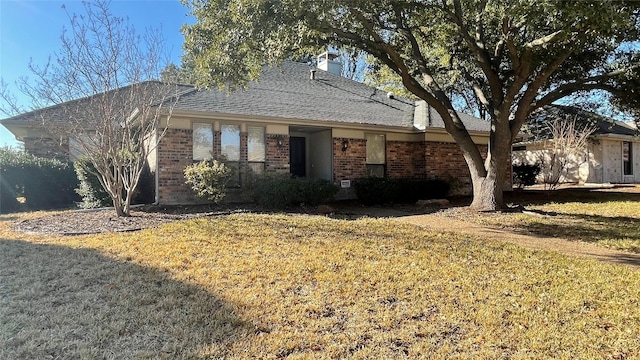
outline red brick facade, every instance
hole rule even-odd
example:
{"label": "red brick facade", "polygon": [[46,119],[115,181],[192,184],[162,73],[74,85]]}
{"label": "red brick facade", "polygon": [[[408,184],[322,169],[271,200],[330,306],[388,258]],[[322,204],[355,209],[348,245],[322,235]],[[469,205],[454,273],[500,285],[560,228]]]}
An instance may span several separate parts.
{"label": "red brick facade", "polygon": [[[354,179],[367,176],[366,161],[366,141],[361,139],[333,138],[333,174],[334,182],[338,183],[342,180],[354,180]],[[348,143],[347,149],[343,151],[343,144],[346,140]]]}
{"label": "red brick facade", "polygon": [[386,141],[386,158],[387,164],[386,171],[388,177],[395,178],[425,178],[428,161],[425,152],[425,142],[414,142]]}
{"label": "red brick facade", "polygon": [[266,156],[265,171],[268,173],[285,173],[289,172],[289,136],[268,134],[266,136]]}
{"label": "red brick facade", "polygon": [[188,129],[168,129],[157,148],[158,164],[158,169],[159,201],[165,204],[194,202],[196,199],[192,191],[185,183],[183,171],[185,168],[193,163],[193,139],[192,130]]}
{"label": "red brick facade", "polygon": [[[453,182],[454,194],[471,193],[471,182],[467,165],[457,144],[442,142],[423,142],[386,141],[386,175],[393,178],[437,178]],[[161,203],[177,203],[192,202],[197,200],[191,191],[184,183],[183,169],[192,163],[192,130],[169,129],[158,148],[159,199]],[[365,139],[333,138],[333,180],[337,185],[342,180],[352,180],[367,176],[366,155],[366,143]],[[289,157],[289,136],[284,135],[266,134],[266,150],[265,173],[286,173],[290,172]],[[240,169],[244,175],[248,166],[247,159],[247,133],[241,133]],[[214,154],[220,154],[220,132],[216,131],[214,135]],[[478,146],[485,157],[487,148],[485,144]],[[349,144],[344,152],[343,145],[345,141]],[[509,173],[506,181],[510,180]]]}

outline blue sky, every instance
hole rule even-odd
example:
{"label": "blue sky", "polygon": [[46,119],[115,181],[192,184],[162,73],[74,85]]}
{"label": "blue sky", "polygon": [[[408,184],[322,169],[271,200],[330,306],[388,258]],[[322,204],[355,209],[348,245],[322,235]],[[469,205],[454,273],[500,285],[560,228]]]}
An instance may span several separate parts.
{"label": "blue sky", "polygon": [[[74,0],[61,1],[53,0],[28,0],[24,1],[0,0],[0,77],[12,87],[16,80],[25,76],[30,76],[28,65],[31,59],[37,66],[46,64],[48,57],[61,48],[60,38],[63,26],[69,27],[68,17],[62,6],[64,5],[69,13],[83,13],[82,1]],[[183,36],[180,31],[183,24],[195,22],[188,14],[188,10],[177,0],[112,0],[110,7],[112,12],[116,16],[127,18],[138,32],[143,32],[145,28],[160,28],[166,41],[166,49],[173,62],[179,64],[182,53]],[[0,146],[17,144],[13,135],[0,125]],[[29,101],[24,101],[25,106],[29,105]],[[19,95],[14,89],[15,95]]]}

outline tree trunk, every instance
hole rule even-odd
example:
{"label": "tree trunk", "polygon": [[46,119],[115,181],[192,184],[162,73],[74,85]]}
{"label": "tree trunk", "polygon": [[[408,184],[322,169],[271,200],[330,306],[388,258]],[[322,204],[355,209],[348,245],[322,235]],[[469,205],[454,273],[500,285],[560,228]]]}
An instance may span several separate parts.
{"label": "tree trunk", "polygon": [[469,208],[479,211],[496,211],[504,208],[502,181],[498,181],[496,176],[487,175],[486,177],[472,176],[473,192],[473,200]]}
{"label": "tree trunk", "polygon": [[480,211],[493,211],[500,210],[505,208],[503,193],[505,184],[508,167],[511,166],[511,143],[503,139],[499,142],[495,141],[491,141],[488,148],[487,158],[484,165],[486,172],[486,176],[481,176],[472,172],[471,176],[473,188],[473,200],[470,208]]}
{"label": "tree trunk", "polygon": [[113,200],[114,208],[118,217],[125,217],[130,215],[124,210],[122,203],[117,199],[111,199]]}

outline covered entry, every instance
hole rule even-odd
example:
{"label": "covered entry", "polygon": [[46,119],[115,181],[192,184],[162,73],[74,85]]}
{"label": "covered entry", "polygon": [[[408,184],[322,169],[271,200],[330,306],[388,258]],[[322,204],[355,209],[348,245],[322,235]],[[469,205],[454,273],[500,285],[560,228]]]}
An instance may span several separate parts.
{"label": "covered entry", "polygon": [[332,143],[332,132],[330,128],[292,126],[289,128],[290,142],[290,171],[292,175],[300,177],[310,177],[324,179],[330,181],[332,180],[332,160],[333,156]]}

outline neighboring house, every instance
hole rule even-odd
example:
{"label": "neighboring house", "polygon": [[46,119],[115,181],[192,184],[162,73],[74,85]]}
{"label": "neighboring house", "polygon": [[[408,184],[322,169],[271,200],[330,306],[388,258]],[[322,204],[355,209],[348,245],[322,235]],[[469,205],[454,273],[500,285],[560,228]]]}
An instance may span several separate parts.
{"label": "neighboring house", "polygon": [[531,164],[539,162],[541,158],[550,159],[550,135],[547,126],[556,119],[563,120],[575,120],[577,129],[588,128],[593,129],[586,147],[569,158],[566,174],[561,178],[561,182],[578,183],[640,183],[640,140],[637,129],[626,123],[601,116],[594,113],[573,107],[556,105],[546,106],[532,114],[528,123],[528,131],[531,136],[525,141],[514,144],[512,155],[514,164],[519,163],[527,163]]}
{"label": "neighboring house", "polygon": [[[156,175],[157,201],[165,204],[190,202],[194,200],[192,192],[184,183],[183,169],[195,161],[221,156],[235,169],[233,184],[241,187],[250,171],[257,173],[287,173],[329,180],[341,187],[338,197],[347,198],[355,196],[350,181],[367,176],[386,176],[396,178],[437,178],[454,181],[458,193],[470,193],[471,183],[468,169],[460,150],[445,129],[441,117],[423,101],[408,101],[355,81],[339,76],[340,64],[325,55],[318,63],[319,70],[304,63],[286,61],[279,67],[266,68],[259,82],[251,82],[247,89],[230,93],[216,90],[200,90],[193,87],[183,92],[173,107],[166,133],[150,160],[150,165]],[[60,145],[40,141],[35,128],[19,116],[0,122],[25,143],[26,150],[42,154],[42,145]],[[486,153],[489,123],[467,115],[460,115],[477,145]]]}

